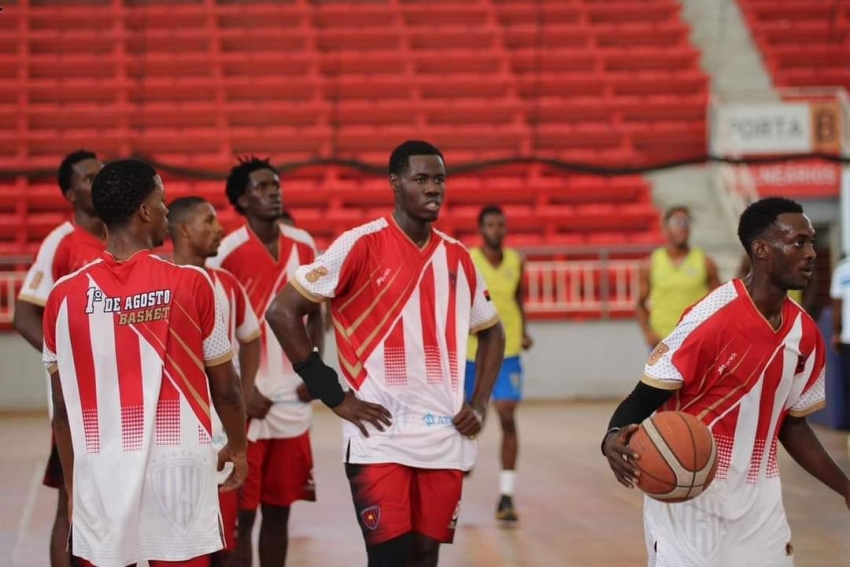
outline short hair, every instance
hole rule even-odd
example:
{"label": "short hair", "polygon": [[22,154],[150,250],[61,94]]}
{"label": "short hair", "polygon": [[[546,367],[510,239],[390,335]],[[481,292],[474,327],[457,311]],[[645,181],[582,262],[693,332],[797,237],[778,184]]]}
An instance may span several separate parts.
{"label": "short hair", "polygon": [[443,155],[440,150],[429,142],[418,140],[408,140],[397,146],[393,151],[390,157],[388,167],[390,175],[401,175],[409,166],[409,161],[410,157],[420,155],[431,155],[438,156],[445,162]]}
{"label": "short hair", "polygon": [[64,196],[71,187],[71,179],[73,172],[73,166],[82,161],[89,159],[98,159],[95,153],[84,149],[80,149],[67,155],[62,161],[59,167],[58,174],[58,184]]}
{"label": "short hair", "polygon": [[226,195],[230,203],[238,213],[244,215],[244,211],[238,203],[239,198],[245,193],[250,179],[250,174],[261,169],[268,169],[279,175],[277,170],[272,166],[269,159],[262,160],[253,155],[239,158],[239,164],[235,166],[231,169],[226,182]]}
{"label": "short hair", "polygon": [[131,159],[124,159],[107,164],[95,177],[92,188],[92,200],[95,211],[99,217],[109,229],[120,228],[126,225],[141,205],[157,187],[154,178],[157,174],[156,170],[150,165],[143,161]]}
{"label": "short hair", "polygon": [[478,225],[479,227],[483,226],[484,221],[486,217],[491,214],[496,214],[500,215],[504,217],[504,213],[501,207],[494,205],[490,205],[482,208],[478,216]]}
{"label": "short hair", "polygon": [[189,196],[176,199],[167,206],[169,210],[168,215],[169,235],[173,238],[177,231],[172,229],[182,223],[187,221],[192,211],[199,205],[208,203],[208,201],[202,197],[196,196]]}
{"label": "short hair", "polygon": [[781,197],[767,197],[749,205],[742,214],[739,221],[738,234],[740,241],[748,255],[751,255],[751,247],[754,241],[762,237],[767,230],[774,224],[780,215],[788,213],[803,214],[803,208],[800,204],[792,200]]}
{"label": "short hair", "polygon": [[691,215],[690,211],[688,207],[679,205],[668,208],[665,212],[663,219],[666,224],[674,214],[679,213],[684,213],[690,217]]}

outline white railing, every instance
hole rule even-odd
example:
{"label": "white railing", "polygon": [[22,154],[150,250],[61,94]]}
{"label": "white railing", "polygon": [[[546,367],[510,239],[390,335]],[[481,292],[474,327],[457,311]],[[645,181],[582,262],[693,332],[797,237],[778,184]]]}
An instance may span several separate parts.
{"label": "white railing", "polygon": [[631,312],[636,304],[639,284],[639,272],[640,260],[600,260],[536,261],[525,263],[527,298],[525,309],[529,315],[551,315],[596,314],[604,318],[614,313]]}
{"label": "white railing", "polygon": [[8,324],[12,322],[14,313],[14,305],[18,289],[23,281],[26,272],[0,272],[0,301],[0,324]]}
{"label": "white railing", "polygon": [[[590,260],[530,261],[525,265],[527,297],[525,307],[528,314],[544,316],[596,315],[604,318],[613,313],[633,311],[637,296],[639,260],[618,260],[588,259]],[[0,272],[0,325],[12,323],[16,295],[25,276],[25,272]]]}

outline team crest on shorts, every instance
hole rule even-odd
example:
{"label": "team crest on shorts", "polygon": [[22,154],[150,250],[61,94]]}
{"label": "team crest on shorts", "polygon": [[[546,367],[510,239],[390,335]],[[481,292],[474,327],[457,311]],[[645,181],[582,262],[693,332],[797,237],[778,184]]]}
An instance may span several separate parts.
{"label": "team crest on shorts", "polygon": [[380,506],[374,505],[362,510],[360,514],[363,523],[369,530],[375,530],[379,525],[381,514]]}

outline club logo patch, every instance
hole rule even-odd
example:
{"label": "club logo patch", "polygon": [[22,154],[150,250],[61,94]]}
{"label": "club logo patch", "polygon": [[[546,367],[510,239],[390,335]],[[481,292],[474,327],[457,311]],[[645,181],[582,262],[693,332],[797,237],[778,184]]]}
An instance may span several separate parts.
{"label": "club logo patch", "polygon": [[305,275],[306,280],[311,283],[315,283],[320,278],[325,276],[329,273],[327,268],[323,266],[317,266]]}
{"label": "club logo patch", "polygon": [[454,530],[456,529],[460,511],[460,501],[458,501],[450,522],[448,526],[448,530]]}
{"label": "club logo patch", "polygon": [[658,362],[665,353],[669,352],[669,348],[664,342],[660,342],[650,354],[647,360],[647,365],[652,366]]}
{"label": "club logo patch", "polygon": [[380,522],[381,512],[380,506],[375,505],[363,509],[360,514],[362,521],[365,527],[371,530],[375,530],[378,526]]}

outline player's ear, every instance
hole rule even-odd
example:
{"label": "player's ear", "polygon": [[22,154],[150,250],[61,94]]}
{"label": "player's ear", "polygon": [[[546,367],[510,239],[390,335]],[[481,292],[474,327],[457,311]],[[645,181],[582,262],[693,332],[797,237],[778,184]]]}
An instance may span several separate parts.
{"label": "player's ear", "polygon": [[247,195],[244,193],[237,199],[237,203],[239,206],[243,211],[247,210],[249,203]]}
{"label": "player's ear", "polygon": [[76,201],[76,194],[74,190],[70,189],[66,191],[63,194],[65,198],[71,205],[75,205]]}
{"label": "player's ear", "polygon": [[767,242],[759,239],[754,241],[751,247],[752,257],[759,260],[764,261],[768,261],[770,254],[770,248]]}
{"label": "player's ear", "polygon": [[400,184],[400,178],[395,174],[390,174],[389,179],[392,190],[394,195],[397,196],[399,195],[401,189]]}

